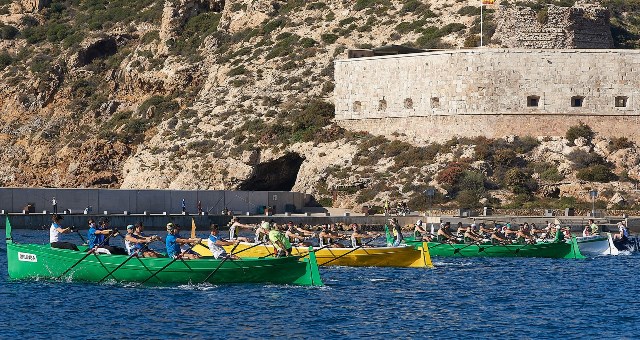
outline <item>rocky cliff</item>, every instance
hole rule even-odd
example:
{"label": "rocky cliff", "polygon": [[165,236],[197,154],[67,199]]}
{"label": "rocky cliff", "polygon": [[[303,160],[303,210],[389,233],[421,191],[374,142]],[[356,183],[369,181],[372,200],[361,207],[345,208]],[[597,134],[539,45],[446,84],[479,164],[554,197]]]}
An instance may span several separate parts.
{"label": "rocky cliff", "polygon": [[[4,151],[0,156],[0,186],[38,186],[206,189],[293,190],[311,193],[322,203],[339,205],[380,204],[385,198],[414,200],[419,205],[423,187],[440,184],[434,178],[466,149],[443,145],[432,157],[424,155],[416,162],[403,160],[415,146],[391,141],[402,136],[373,137],[365,133],[345,131],[332,123],[333,60],[344,57],[347,49],[403,44],[419,48],[453,48],[473,43],[479,31],[479,8],[458,2],[405,0],[312,1],[210,0],[166,0],[18,1],[0,0],[0,138]],[[456,204],[458,190],[442,187],[442,203]],[[637,165],[631,155],[613,169],[619,174]],[[616,9],[616,25],[622,25],[634,8]],[[487,40],[495,27],[494,10],[486,10]],[[614,35],[616,43],[633,41],[633,26],[626,26],[625,35]],[[382,146],[389,149],[381,157],[368,155]],[[497,193],[506,188],[494,183],[486,188]],[[544,196],[535,188],[531,188],[529,198]],[[506,205],[513,198],[483,194],[483,198],[502,197]]]}

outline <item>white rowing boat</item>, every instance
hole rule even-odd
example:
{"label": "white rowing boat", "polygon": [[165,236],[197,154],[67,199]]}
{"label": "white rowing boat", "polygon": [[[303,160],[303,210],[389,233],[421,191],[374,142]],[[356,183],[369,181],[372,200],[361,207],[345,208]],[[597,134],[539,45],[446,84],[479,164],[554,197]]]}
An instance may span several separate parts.
{"label": "white rowing boat", "polygon": [[596,235],[580,237],[576,237],[576,240],[581,253],[586,256],[613,255],[618,255],[619,253],[618,249],[616,248],[614,244],[610,233],[606,233],[605,235]]}

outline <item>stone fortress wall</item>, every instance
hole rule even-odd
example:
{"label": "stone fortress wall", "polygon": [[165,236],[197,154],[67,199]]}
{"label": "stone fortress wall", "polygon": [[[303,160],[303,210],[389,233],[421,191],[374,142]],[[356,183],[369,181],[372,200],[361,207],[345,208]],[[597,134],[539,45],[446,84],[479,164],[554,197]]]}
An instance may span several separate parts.
{"label": "stone fortress wall", "polygon": [[483,48],[471,50],[452,50],[388,56],[339,60],[335,62],[335,91],[336,121],[345,128],[387,135],[397,132],[407,134],[405,138],[415,142],[444,141],[456,136],[501,138],[508,135],[563,136],[568,128],[582,121],[603,135],[617,137],[624,136],[640,143],[640,50],[574,50],[488,49]]}
{"label": "stone fortress wall", "polygon": [[582,2],[577,2],[573,7],[561,7],[553,5],[549,5],[540,11],[536,11],[529,7],[514,7],[498,6],[496,11],[497,27],[496,31],[492,38],[492,42],[506,48],[563,49],[582,49],[613,48],[613,39],[609,22],[610,12],[599,4]]}

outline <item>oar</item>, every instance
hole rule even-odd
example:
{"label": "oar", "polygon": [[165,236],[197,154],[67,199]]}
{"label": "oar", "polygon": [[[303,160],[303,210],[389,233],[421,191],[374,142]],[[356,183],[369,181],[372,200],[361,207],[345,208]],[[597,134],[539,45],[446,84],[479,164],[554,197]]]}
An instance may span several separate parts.
{"label": "oar", "polygon": [[378,235],[378,236],[359,246],[329,261],[322,264],[323,265],[327,265],[327,264],[339,259],[367,245],[381,236],[382,235]]}
{"label": "oar", "polygon": [[475,245],[479,245],[479,243],[483,240],[479,240],[471,243],[461,248],[455,248],[454,246],[454,254],[460,253],[463,249],[465,249],[470,246]]}
{"label": "oar", "polygon": [[115,229],[114,228],[114,232],[110,233],[98,246],[88,250],[87,254],[84,256],[73,265],[66,270],[59,276],[56,278],[59,279],[69,272],[71,270],[74,268],[84,260],[93,253],[94,253],[96,249],[104,245],[109,239],[109,238],[119,232]]}
{"label": "oar", "polygon": [[175,262],[179,259],[182,259],[183,254],[184,254],[190,251],[195,245],[196,244],[192,245],[187,249],[179,254],[167,264],[157,271],[155,272],[149,277],[140,283],[142,284],[146,283],[148,281]]}
{"label": "oar", "polygon": [[132,254],[124,261],[113,270],[97,282],[97,283],[101,283],[102,282],[123,266],[131,259],[139,254],[139,253],[144,252],[144,250],[148,247],[148,243],[146,243],[143,247],[137,250]]}
{"label": "oar", "polygon": [[224,263],[234,255],[234,252],[237,247],[240,243],[241,242],[239,242],[235,244],[230,253],[230,255],[226,256],[216,268],[202,281],[202,283],[206,283],[219,269]]}
{"label": "oar", "polygon": [[72,226],[72,230],[76,232],[81,239],[84,245],[85,244],[87,243],[83,236],[80,234],[79,230],[74,227],[76,226]]}
{"label": "oar", "polygon": [[326,245],[317,249],[314,249],[303,254],[300,254],[300,253],[296,256],[301,256],[299,257],[303,258],[307,256],[311,253],[313,252],[317,252],[321,250],[329,247],[331,245]]}

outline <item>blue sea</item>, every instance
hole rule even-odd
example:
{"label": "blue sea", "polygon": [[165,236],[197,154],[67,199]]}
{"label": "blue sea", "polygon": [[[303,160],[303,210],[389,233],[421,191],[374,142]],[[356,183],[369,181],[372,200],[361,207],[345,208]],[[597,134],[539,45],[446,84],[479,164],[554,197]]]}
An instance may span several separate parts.
{"label": "blue sea", "polygon": [[[0,330],[0,339],[15,338],[167,339],[206,338],[220,339],[267,338],[419,338],[596,339],[640,339],[639,284],[640,255],[606,256],[583,260],[545,259],[512,259],[434,258],[435,269],[354,268],[344,267],[320,268],[326,287],[308,287],[265,285],[189,285],[174,287],[143,287],[121,284],[95,284],[48,282],[17,282],[7,279],[6,248],[2,244],[0,255],[0,316],[3,320]],[[44,243],[48,237],[48,231],[14,230],[14,239],[19,242]]]}

